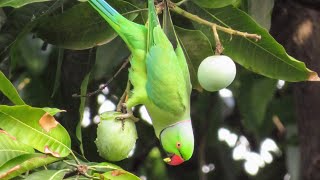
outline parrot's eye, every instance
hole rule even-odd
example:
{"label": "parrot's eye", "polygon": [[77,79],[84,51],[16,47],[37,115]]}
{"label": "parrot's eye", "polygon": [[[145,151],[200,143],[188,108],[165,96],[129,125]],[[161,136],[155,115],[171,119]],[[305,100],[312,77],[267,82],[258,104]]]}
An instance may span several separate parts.
{"label": "parrot's eye", "polygon": [[179,150],[181,146],[181,144],[182,143],[178,142],[177,141],[176,146]]}

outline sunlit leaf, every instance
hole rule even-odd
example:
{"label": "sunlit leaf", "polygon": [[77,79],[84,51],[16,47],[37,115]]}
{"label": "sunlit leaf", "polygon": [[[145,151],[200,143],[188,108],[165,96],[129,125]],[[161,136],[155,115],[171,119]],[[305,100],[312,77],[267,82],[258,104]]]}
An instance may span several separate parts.
{"label": "sunlit leaf", "polygon": [[122,169],[122,168],[118,166],[111,163],[105,162],[99,163],[95,163],[93,162],[88,164],[90,168],[94,169],[95,172],[104,172],[112,170]]}
{"label": "sunlit leaf", "polygon": [[95,174],[96,177],[100,177],[100,178],[102,177],[107,179],[118,180],[140,180],[140,178],[131,173],[124,170],[118,169],[116,170],[112,170],[102,174]]}
{"label": "sunlit leaf", "polygon": [[67,156],[70,152],[71,141],[69,136],[67,132],[62,125],[55,120],[54,117],[42,109],[40,108],[34,108],[26,105],[20,106],[10,106],[0,105],[0,127],[9,133],[13,136],[17,138],[17,140],[34,148],[41,152],[51,154],[56,157],[63,157]]}
{"label": "sunlit leaf", "polygon": [[51,1],[49,0],[0,0],[0,7],[10,6],[15,8],[19,8],[20,7],[31,3],[40,2]]}
{"label": "sunlit leaf", "polygon": [[17,139],[5,131],[1,130],[0,131],[0,167],[9,160],[13,158],[23,154],[27,154],[34,153],[34,149],[31,147],[21,143],[16,140]]}
{"label": "sunlit leaf", "polygon": [[23,105],[25,104],[23,100],[20,97],[18,93],[12,83],[8,80],[4,74],[0,71],[0,91],[14,103],[14,104],[19,105]]}
{"label": "sunlit leaf", "polygon": [[62,180],[67,172],[71,170],[65,169],[61,169],[63,170],[45,170],[33,173],[25,178],[25,180]]}
{"label": "sunlit leaf", "polygon": [[49,155],[39,154],[40,153],[36,154],[26,154],[18,156],[5,163],[4,165],[0,167],[0,179],[7,180],[5,179],[10,179],[19,175],[29,170],[30,170],[49,164],[58,160],[60,158],[56,158]]}

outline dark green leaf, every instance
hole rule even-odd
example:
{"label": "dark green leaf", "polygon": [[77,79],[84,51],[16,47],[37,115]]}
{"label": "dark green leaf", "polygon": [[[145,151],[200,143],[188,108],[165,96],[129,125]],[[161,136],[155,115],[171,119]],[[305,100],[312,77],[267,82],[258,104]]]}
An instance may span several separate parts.
{"label": "dark green leaf", "polygon": [[17,140],[25,144],[29,145],[42,152],[46,153],[51,154],[57,157],[64,157],[68,155],[71,151],[70,147],[71,145],[71,141],[69,136],[67,132],[62,125],[57,122],[51,114],[40,108],[34,108],[26,105],[20,106],[8,106],[0,105],[0,128],[4,129],[13,136],[17,138]]}
{"label": "dark green leaf", "polygon": [[[59,15],[48,17],[41,19],[38,25],[35,29],[36,34],[46,41],[57,46],[69,49],[86,49],[109,42],[116,37],[117,34],[114,31],[100,15],[86,1],[77,5]],[[138,13],[131,12],[137,9],[130,3],[124,1],[118,0],[120,1],[107,1],[121,13],[125,13],[127,18],[132,20],[137,17]],[[78,13],[81,12],[81,15]]]}
{"label": "dark green leaf", "polygon": [[27,171],[46,165],[56,161],[60,159],[51,156],[37,153],[38,154],[25,154],[14,158],[9,161],[2,166],[0,168],[0,179],[7,180],[5,179],[10,179],[19,175]]}
{"label": "dark green leaf", "polygon": [[14,103],[14,104],[19,105],[23,105],[25,104],[23,100],[20,97],[14,86],[12,84],[5,76],[0,70],[0,91]]}
{"label": "dark green leaf", "polygon": [[266,114],[267,108],[272,99],[276,89],[276,85],[277,81],[272,79],[261,77],[257,75],[249,73],[251,74],[242,74],[241,79],[239,92],[236,98],[237,98],[240,111],[245,126],[252,131],[255,132],[262,126]]}
{"label": "dark green leaf", "polygon": [[260,25],[268,30],[270,29],[271,23],[271,16],[274,4],[274,0],[248,0],[248,12],[251,17],[257,21]]}
{"label": "dark green leaf", "polygon": [[200,6],[204,8],[219,8],[227,6],[232,4],[236,2],[236,0],[191,0],[195,3]]}
{"label": "dark green leaf", "polygon": [[91,73],[90,71],[85,77],[83,81],[82,82],[80,89],[81,93],[79,94],[82,96],[80,100],[79,113],[79,115],[80,119],[76,128],[76,135],[78,139],[80,142],[80,150],[83,156],[84,156],[84,153],[82,139],[82,131],[81,126],[84,112],[86,99],[85,95],[87,94],[87,89]]}
{"label": "dark green leaf", "polygon": [[[188,3],[188,9],[190,12],[198,14],[199,16],[217,24],[244,32],[256,33],[262,36],[262,40],[257,42],[251,39],[245,38],[220,32],[219,31],[220,38],[225,49],[224,53],[229,56],[235,61],[246,68],[257,73],[271,78],[280,79],[288,81],[318,80],[319,78],[316,73],[306,68],[305,64],[288,55],[283,47],[278,43],[274,39],[266,30],[262,28],[256,23],[245,13],[231,6],[223,8],[206,10],[202,9],[191,3]],[[194,23],[195,27],[203,31],[210,40],[213,40],[212,32],[211,28]]]}
{"label": "dark green leaf", "polygon": [[51,97],[53,97],[57,91],[60,85],[61,72],[61,68],[64,56],[64,49],[60,48],[58,50],[58,55],[57,66],[56,70],[55,79],[53,91]]}
{"label": "dark green leaf", "polygon": [[214,54],[211,43],[208,39],[201,31],[197,30],[189,30],[178,27],[175,27],[175,29],[181,42],[181,45],[184,50],[188,63],[191,81],[193,85],[193,88],[202,91],[202,87],[200,85],[198,81],[197,74],[198,68],[200,64],[205,58]]}
{"label": "dark green leaf", "polygon": [[125,44],[121,39],[121,38],[117,37],[109,43],[104,45],[97,48],[96,57],[96,62],[94,68],[92,77],[97,80],[102,78],[105,77],[110,77],[115,74],[116,69],[120,64],[124,62],[124,61],[130,54],[129,50]]}

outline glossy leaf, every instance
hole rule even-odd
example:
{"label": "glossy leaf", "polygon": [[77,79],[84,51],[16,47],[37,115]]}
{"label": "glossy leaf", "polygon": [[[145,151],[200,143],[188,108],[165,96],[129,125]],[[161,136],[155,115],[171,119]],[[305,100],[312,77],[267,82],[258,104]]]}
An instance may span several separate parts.
{"label": "glossy leaf", "polygon": [[95,172],[104,172],[112,170],[122,169],[122,168],[118,166],[111,163],[106,162],[98,163],[92,162],[94,163],[90,163],[88,164],[90,168],[94,169]]}
{"label": "glossy leaf", "polygon": [[49,0],[0,0],[0,7],[4,7],[9,6],[16,8],[20,8],[19,7],[32,3],[39,2],[51,1]]}
{"label": "glossy leaf", "polygon": [[[95,10],[89,3],[85,2],[77,5],[67,10],[61,14],[55,16],[42,18],[38,25],[35,29],[35,31],[39,37],[50,43],[64,48],[77,50],[82,49],[86,49],[109,42],[117,36],[115,32],[99,14]],[[121,13],[125,13],[127,18],[132,20],[136,18],[138,14],[131,12],[137,8],[130,3],[123,1],[114,1],[116,0],[108,2]],[[78,13],[81,12],[81,15]]]}
{"label": "glossy leaf", "polygon": [[[188,10],[193,13],[197,14],[199,16],[217,24],[244,32],[256,33],[262,36],[262,40],[257,42],[251,39],[246,38],[228,34],[219,31],[220,39],[225,49],[224,54],[228,55],[235,61],[244,67],[259,74],[272,78],[295,82],[295,81],[314,80],[320,80],[317,74],[307,68],[304,63],[299,61],[288,55],[283,47],[278,43],[274,39],[266,30],[262,28],[256,23],[245,13],[236,8],[230,6],[223,8],[206,10],[198,7],[192,3],[188,3]],[[196,28],[201,30],[208,36],[210,40],[213,40],[211,28],[195,23],[193,24]]]}
{"label": "glossy leaf", "polygon": [[178,27],[175,27],[176,33],[177,33],[181,43],[181,45],[184,50],[184,52],[188,62],[189,69],[191,81],[193,85],[193,88],[202,91],[202,87],[200,85],[198,81],[197,74],[198,68],[200,64],[205,58],[214,54],[211,43],[208,39],[201,31],[197,30],[189,30]]}
{"label": "glossy leaf", "polygon": [[21,143],[17,141],[15,137],[12,136],[8,133],[6,131],[0,130],[0,167],[9,160],[20,155],[25,154],[29,154],[34,153],[34,149],[31,147]]}
{"label": "glossy leaf", "polygon": [[7,79],[5,75],[0,71],[0,92],[1,92],[10,100],[15,104],[18,105],[24,105],[25,103],[20,97],[17,91],[11,82]]}
{"label": "glossy leaf", "polygon": [[236,2],[236,0],[191,0],[195,3],[200,6],[204,8],[219,8],[227,6],[232,4]]}
{"label": "glossy leaf", "polygon": [[26,154],[19,156],[18,156],[4,164],[4,165],[0,167],[0,179],[7,180],[5,179],[10,179],[19,175],[27,171],[46,165],[56,161],[60,159],[51,156],[37,153],[38,154]]}
{"label": "glossy leaf", "polygon": [[71,170],[65,169],[61,169],[63,170],[45,170],[33,173],[25,178],[25,180],[62,180],[67,172]]}
{"label": "glossy leaf", "polygon": [[40,108],[34,108],[26,105],[20,106],[8,106],[0,105],[0,127],[9,133],[13,136],[17,138],[17,140],[23,143],[33,147],[41,152],[51,154],[56,157],[63,157],[67,156],[70,152],[71,141],[69,136],[67,132],[62,125],[57,122],[51,114]]}

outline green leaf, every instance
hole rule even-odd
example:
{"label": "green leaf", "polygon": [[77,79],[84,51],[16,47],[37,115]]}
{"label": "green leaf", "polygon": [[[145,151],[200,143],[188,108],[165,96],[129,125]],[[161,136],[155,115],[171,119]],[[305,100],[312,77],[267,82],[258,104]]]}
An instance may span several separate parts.
{"label": "green leaf", "polygon": [[227,6],[232,4],[236,2],[236,0],[191,0],[195,3],[200,6],[204,8],[219,8]]}
{"label": "green leaf", "polygon": [[[220,39],[225,49],[224,53],[229,56],[235,61],[244,67],[254,72],[271,78],[280,79],[291,82],[309,80],[319,80],[318,74],[306,68],[305,64],[288,55],[283,47],[278,43],[274,39],[266,30],[262,28],[245,13],[240,10],[230,6],[223,8],[206,10],[198,7],[194,4],[188,2],[188,10],[193,13],[194,13],[207,20],[229,28],[235,29],[244,32],[248,32],[258,34],[262,36],[262,40],[257,42],[251,39],[223,33],[219,31]],[[209,39],[213,40],[212,32],[211,28],[194,23],[194,26],[198,29],[202,30]]]}
{"label": "green leaf", "polygon": [[35,36],[30,33],[26,34],[20,33],[19,37],[11,48],[11,57],[13,62],[18,62],[20,66],[21,66],[25,67],[28,71],[29,72],[34,75],[39,75],[43,73],[46,69],[48,65],[50,55],[53,49],[53,46],[49,44],[44,49],[43,47],[44,43],[45,42],[38,38],[34,38],[34,37]]}
{"label": "green leaf", "polygon": [[115,73],[117,69],[115,67],[119,67],[121,63],[123,63],[126,58],[130,55],[130,53],[127,47],[121,38],[117,37],[109,43],[106,44],[98,47],[96,53],[96,60],[93,71],[92,77],[96,80],[98,80],[105,77],[106,78],[112,77],[113,73]]}
{"label": "green leaf", "polygon": [[269,30],[271,25],[271,16],[274,4],[274,0],[248,0],[248,10],[249,15],[263,27]]}
{"label": "green leaf", "polygon": [[98,163],[93,162],[88,164],[90,168],[94,169],[95,172],[105,172],[111,170],[115,170],[119,169],[121,170],[122,168],[118,166],[111,163],[106,162]]}
{"label": "green leaf", "polygon": [[20,97],[14,86],[12,84],[0,70],[0,91],[14,103],[14,104],[19,105],[24,105],[25,103]]}
{"label": "green leaf", "polygon": [[[39,22],[38,26],[35,29],[35,31],[39,37],[50,43],[58,46],[63,48],[79,50],[82,49],[86,49],[109,42],[117,36],[115,32],[99,14],[93,9],[89,3],[85,2],[86,3],[81,3],[67,10],[61,14],[55,16],[42,18]],[[131,20],[135,19],[137,17],[138,13],[131,12],[137,9],[130,3],[121,0],[117,1],[114,0],[109,2],[112,6],[116,8],[120,13],[125,13],[127,18]],[[81,15],[78,13],[81,12]]]}
{"label": "green leaf", "polygon": [[0,130],[0,167],[8,161],[13,158],[23,154],[27,154],[34,153],[34,149],[31,147],[21,143],[16,140],[15,137],[12,136],[8,133],[6,131]]}
{"label": "green leaf", "polygon": [[65,169],[61,169],[63,170],[45,170],[33,173],[25,178],[25,180],[62,180],[67,172],[71,170]]}
{"label": "green leaf", "polygon": [[87,94],[87,89],[91,73],[90,71],[85,77],[81,84],[80,91],[81,91],[80,96],[81,94],[79,110],[79,115],[80,119],[77,125],[76,130],[76,135],[78,139],[80,142],[80,150],[83,156],[84,156],[84,153],[82,139],[82,130],[81,126],[84,112],[86,99],[85,95]]}
{"label": "green leaf", "polygon": [[120,180],[140,180],[140,178],[131,173],[124,170],[118,169],[116,170],[108,171],[108,172],[101,174],[95,174],[93,175],[97,177],[101,177],[101,176],[105,178],[105,179]]}
{"label": "green leaf", "polygon": [[59,160],[60,159],[51,156],[38,153],[34,154],[25,154],[14,158],[9,161],[2,166],[0,168],[0,179],[7,180],[5,179],[10,179],[19,175],[27,171],[46,165]]}
{"label": "green leaf", "polygon": [[105,179],[120,180],[140,180],[140,178],[139,178],[133,174],[124,170],[120,167],[116,165],[110,163],[104,162],[100,163],[90,163],[89,167],[95,171],[93,172],[103,172],[103,174],[101,174],[95,173],[94,176],[99,177],[103,176]]}
{"label": "green leaf", "polygon": [[61,69],[64,57],[64,49],[60,48],[58,48],[58,55],[57,66],[56,70],[55,79],[53,90],[51,97],[55,97],[54,96],[56,93],[60,85],[61,73]]}
{"label": "green leaf", "polygon": [[255,74],[250,73],[248,74],[243,74],[240,78],[240,88],[238,93],[236,97],[241,115],[244,122],[245,127],[258,134],[258,129],[262,126],[265,119],[266,114],[268,106],[272,99],[276,90],[277,81],[269,78],[261,77]]}
{"label": "green leaf", "polygon": [[73,176],[66,179],[64,180],[92,180],[92,178],[88,178],[83,176],[75,175],[77,176]]}
{"label": "green leaf", "polygon": [[19,8],[20,7],[31,3],[40,2],[51,1],[49,0],[0,0],[0,7],[10,6],[15,8]]}
{"label": "green leaf", "polygon": [[31,146],[41,152],[51,154],[56,157],[64,157],[68,155],[71,151],[70,147],[71,145],[71,141],[69,136],[67,132],[62,125],[57,122],[51,114],[40,108],[35,108],[28,106],[24,105],[20,106],[10,106],[0,105],[0,127],[6,131],[10,134],[16,137],[18,141]]}
{"label": "green leaf", "polygon": [[198,91],[202,91],[202,87],[200,85],[198,81],[197,74],[198,68],[200,64],[205,58],[209,56],[214,55],[210,41],[208,39],[201,31],[197,30],[189,30],[181,28],[176,26],[175,29],[181,43],[181,45],[184,50],[185,55],[188,62],[189,69],[191,81],[194,89],[197,89]]}
{"label": "green leaf", "polygon": [[40,108],[42,109],[46,112],[52,116],[56,115],[58,113],[63,112],[67,112],[65,110],[61,110],[56,108],[52,108],[46,107],[44,108]]}

